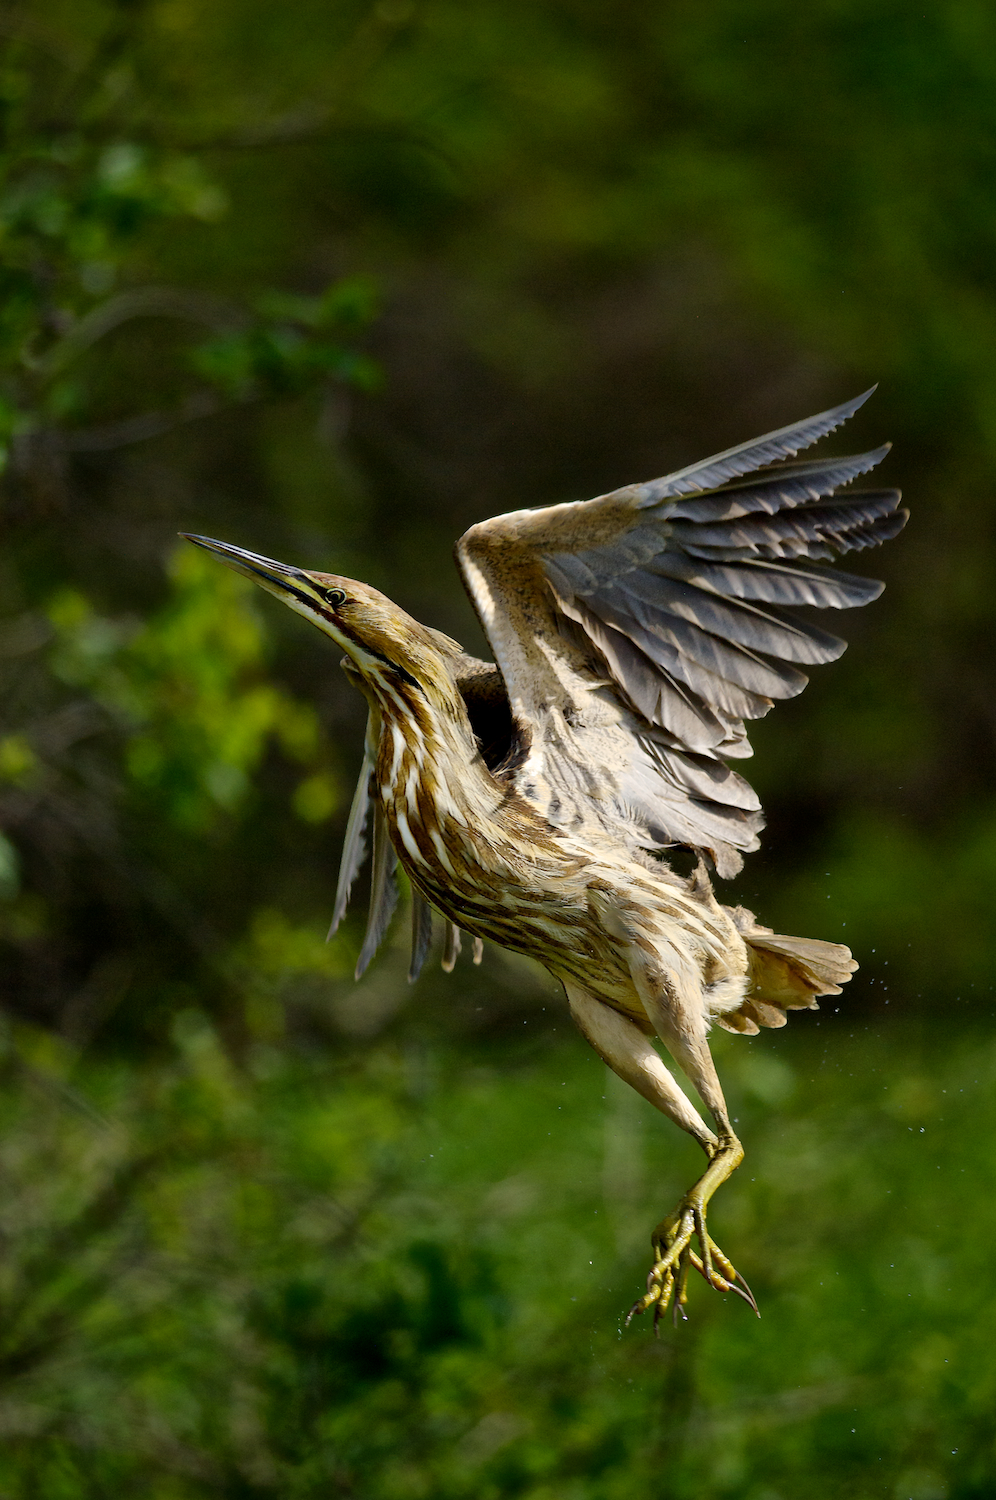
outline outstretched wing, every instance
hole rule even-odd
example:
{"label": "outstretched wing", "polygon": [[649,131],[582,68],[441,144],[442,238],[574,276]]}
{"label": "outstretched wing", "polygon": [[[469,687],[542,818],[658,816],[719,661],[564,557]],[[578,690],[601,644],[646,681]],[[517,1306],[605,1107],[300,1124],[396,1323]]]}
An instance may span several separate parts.
{"label": "outstretched wing", "polygon": [[646,850],[683,844],[709,852],[721,876],[735,873],[764,823],[755,793],[725,762],[751,753],[743,722],[764,715],[776,700],[797,695],[808,680],[801,667],[836,659],[846,643],[791,612],[794,607],[843,608],[867,603],[883,585],[827,567],[837,554],[878,544],[899,532],[907,518],[895,489],[835,495],[836,490],[881,462],[889,446],[852,457],[784,463],[849,418],[871,392],[857,399],[654,481],[632,485],[592,500],[512,513],[473,526],[457,544],[457,560],[506,684],[516,735],[502,774],[555,825],[570,828],[595,825]]}

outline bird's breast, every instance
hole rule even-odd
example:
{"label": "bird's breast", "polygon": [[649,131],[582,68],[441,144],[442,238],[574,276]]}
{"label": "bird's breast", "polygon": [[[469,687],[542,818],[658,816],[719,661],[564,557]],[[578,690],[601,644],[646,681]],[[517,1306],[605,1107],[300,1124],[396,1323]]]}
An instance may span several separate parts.
{"label": "bird's breast", "polygon": [[[625,848],[588,846],[576,836],[550,826],[535,810],[488,772],[482,761],[443,748],[416,723],[385,725],[377,767],[379,789],[392,842],[411,881],[434,907],[465,931],[538,960],[559,979],[577,981],[631,1015],[640,1012],[621,930],[630,930],[634,942],[671,951],[680,946],[708,984],[728,967],[733,927],[719,907],[711,910],[681,884],[634,859]],[[618,920],[606,921],[610,908]]]}
{"label": "bird's breast", "polygon": [[449,766],[442,757],[426,755],[424,746],[395,727],[383,739],[378,767],[379,789],[392,841],[407,874],[423,895],[462,929],[550,963],[557,954],[577,950],[592,964],[599,961],[587,900],[587,861],[527,806],[481,767]]}

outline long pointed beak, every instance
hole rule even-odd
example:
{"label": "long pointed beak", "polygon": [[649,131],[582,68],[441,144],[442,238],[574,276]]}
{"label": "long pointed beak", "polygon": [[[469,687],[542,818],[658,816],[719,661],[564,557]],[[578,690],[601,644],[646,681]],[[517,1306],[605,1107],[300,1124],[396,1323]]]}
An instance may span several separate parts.
{"label": "long pointed beak", "polygon": [[302,596],[302,587],[309,588],[309,581],[303,572],[282,563],[217,540],[193,534],[179,533],[183,538],[215,554],[234,570],[248,577],[279,597],[285,597],[288,593],[302,602],[308,602],[307,595]]}
{"label": "long pointed beak", "polygon": [[327,590],[305,571],[211,538],[185,533],[179,534],[187,540],[212,553],[234,570],[251,579],[315,625],[344,649],[349,650],[349,644],[324,600]]}

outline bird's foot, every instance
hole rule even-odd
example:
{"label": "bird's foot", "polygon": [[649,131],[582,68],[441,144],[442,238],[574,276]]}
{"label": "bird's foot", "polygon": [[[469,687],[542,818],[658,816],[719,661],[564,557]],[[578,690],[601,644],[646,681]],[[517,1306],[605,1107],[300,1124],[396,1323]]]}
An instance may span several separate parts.
{"label": "bird's foot", "polygon": [[[631,1307],[626,1320],[627,1327],[634,1317],[654,1307],[654,1332],[658,1333],[660,1320],[670,1305],[675,1324],[679,1316],[686,1318],[688,1271],[693,1268],[718,1292],[735,1292],[759,1315],[756,1302],[747,1283],[709,1234],[706,1225],[706,1207],[708,1199],[718,1182],[715,1170],[720,1149],[705,1175],[653,1232],[652,1243],[655,1260],[647,1279],[647,1293]],[[699,1252],[693,1248],[693,1241],[698,1241]]]}
{"label": "bird's foot", "polygon": [[[670,1305],[675,1323],[679,1315],[686,1318],[688,1271],[693,1268],[716,1290],[724,1293],[735,1292],[758,1314],[756,1302],[747,1283],[709,1234],[705,1226],[705,1215],[686,1198],[655,1230],[652,1238],[655,1260],[647,1279],[647,1293],[630,1308],[626,1323],[653,1306],[655,1334],[662,1317]],[[698,1240],[701,1254],[691,1247],[694,1239]]]}

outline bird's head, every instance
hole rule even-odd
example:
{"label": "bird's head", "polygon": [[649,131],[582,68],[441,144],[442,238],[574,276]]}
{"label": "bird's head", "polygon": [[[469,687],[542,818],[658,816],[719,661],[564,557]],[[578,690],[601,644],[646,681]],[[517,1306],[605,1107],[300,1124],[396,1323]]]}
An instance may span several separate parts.
{"label": "bird's head", "polygon": [[414,706],[422,699],[439,710],[450,703],[456,691],[446,657],[460,654],[457,644],[423,626],[376,589],[348,578],[293,567],[213,539],[181,532],[186,539],[218,556],[229,566],[248,577],[317,626],[343,650],[368,692],[372,691],[383,707],[397,706],[399,698]]}

